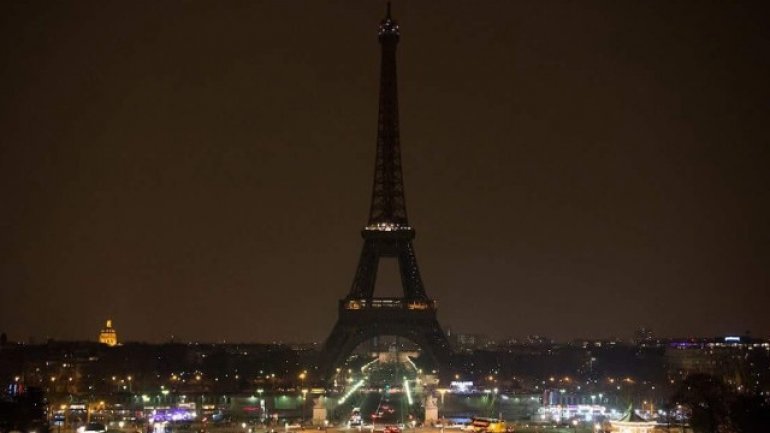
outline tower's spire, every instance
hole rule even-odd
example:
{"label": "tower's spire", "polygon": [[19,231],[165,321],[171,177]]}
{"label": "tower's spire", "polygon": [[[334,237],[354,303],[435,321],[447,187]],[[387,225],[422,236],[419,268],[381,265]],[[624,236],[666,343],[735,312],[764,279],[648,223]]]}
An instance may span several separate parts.
{"label": "tower's spire", "polygon": [[369,219],[367,229],[384,229],[388,230],[408,228],[408,223],[405,202],[399,136],[396,61],[396,48],[400,37],[398,24],[391,18],[390,3],[388,3],[387,14],[379,26],[379,39],[381,46],[381,68],[377,144],[374,179]]}

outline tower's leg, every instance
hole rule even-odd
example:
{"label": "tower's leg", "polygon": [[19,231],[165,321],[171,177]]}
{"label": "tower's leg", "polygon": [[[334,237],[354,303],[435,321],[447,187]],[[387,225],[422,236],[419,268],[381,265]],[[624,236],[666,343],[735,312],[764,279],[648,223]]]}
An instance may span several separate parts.
{"label": "tower's leg", "polygon": [[349,297],[356,299],[369,299],[373,297],[379,261],[379,257],[373,240],[366,239],[364,243],[358,265]]}
{"label": "tower's leg", "polygon": [[423,286],[414,250],[411,241],[400,241],[398,244],[398,257],[402,283],[406,299],[415,299],[426,300],[428,299]]}

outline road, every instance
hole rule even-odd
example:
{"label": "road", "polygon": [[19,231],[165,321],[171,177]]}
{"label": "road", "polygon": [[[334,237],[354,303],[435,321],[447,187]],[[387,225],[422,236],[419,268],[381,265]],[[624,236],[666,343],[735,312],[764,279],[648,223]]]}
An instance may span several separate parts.
{"label": "road", "polygon": [[[376,430],[388,425],[404,424],[410,422],[410,408],[407,398],[403,392],[399,391],[390,392],[386,391],[369,390],[360,392],[357,399],[351,402],[351,414],[354,407],[359,409],[364,425],[369,426],[374,422]],[[346,421],[349,415],[343,417],[343,421]]]}
{"label": "road", "polygon": [[374,422],[375,430],[387,425],[407,424],[416,413],[412,412],[416,407],[409,404],[409,399],[404,388],[404,383],[407,378],[413,382],[418,372],[410,366],[395,362],[371,362],[362,367],[361,371],[365,376],[365,383],[349,401],[349,406],[345,409],[348,413],[337,413],[341,416],[341,420],[344,425],[356,409],[359,411],[364,425],[369,426]]}

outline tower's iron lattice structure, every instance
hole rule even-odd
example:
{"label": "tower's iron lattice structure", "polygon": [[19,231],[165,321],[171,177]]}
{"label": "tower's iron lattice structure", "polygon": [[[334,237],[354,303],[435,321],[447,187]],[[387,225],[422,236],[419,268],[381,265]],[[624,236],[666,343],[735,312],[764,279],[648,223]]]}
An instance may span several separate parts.
{"label": "tower's iron lattice structure", "polygon": [[[323,348],[319,365],[321,375],[327,379],[334,367],[339,365],[362,342],[379,335],[393,335],[407,338],[418,344],[434,365],[441,366],[449,363],[450,347],[437,319],[435,302],[427,296],[420,274],[413,245],[415,231],[408,223],[402,169],[398,117],[396,51],[400,36],[398,24],[391,18],[389,5],[387,15],[381,22],[379,28],[379,40],[381,47],[381,67],[377,143],[374,178],[368,223],[361,233],[364,243],[350,292],[339,304],[338,320]],[[386,257],[398,259],[404,297],[392,298],[374,298],[374,292],[379,260]]]}

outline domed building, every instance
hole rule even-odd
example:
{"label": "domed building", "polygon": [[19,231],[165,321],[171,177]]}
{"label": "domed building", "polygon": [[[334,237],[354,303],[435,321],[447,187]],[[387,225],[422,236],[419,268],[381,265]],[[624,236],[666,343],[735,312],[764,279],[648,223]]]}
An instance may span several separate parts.
{"label": "domed building", "polygon": [[112,327],[112,321],[108,319],[106,322],[106,328],[102,329],[99,335],[99,342],[106,345],[111,346],[117,346],[118,342],[116,330]]}

